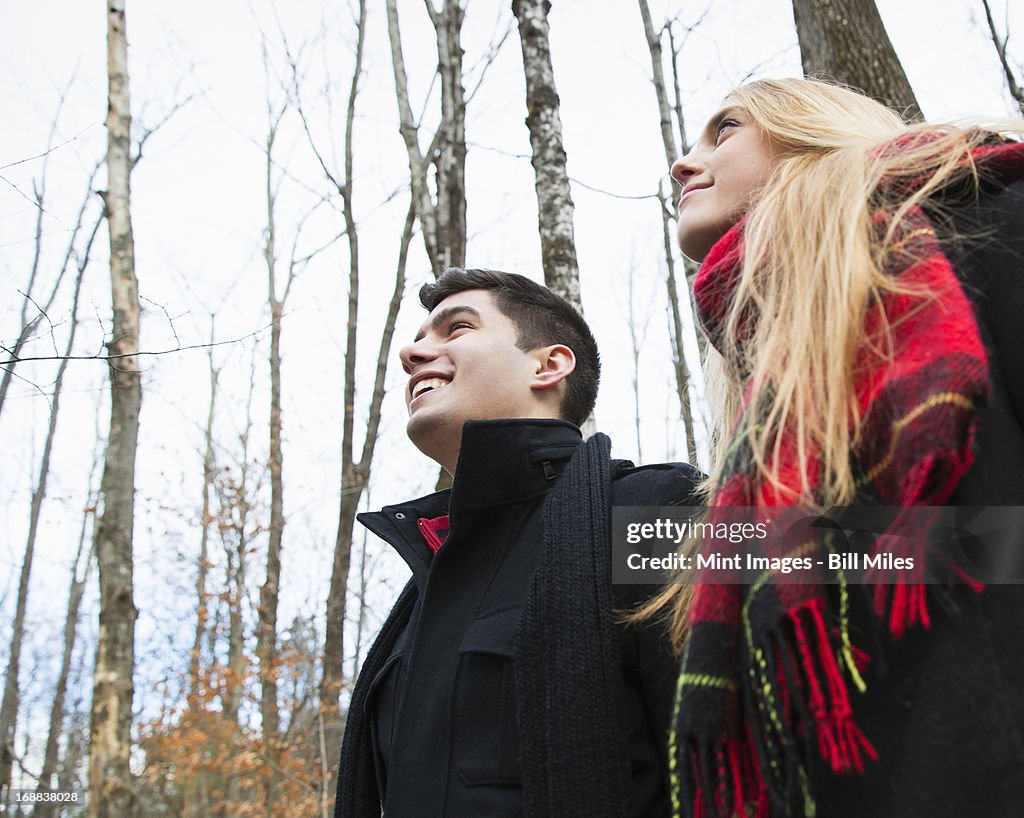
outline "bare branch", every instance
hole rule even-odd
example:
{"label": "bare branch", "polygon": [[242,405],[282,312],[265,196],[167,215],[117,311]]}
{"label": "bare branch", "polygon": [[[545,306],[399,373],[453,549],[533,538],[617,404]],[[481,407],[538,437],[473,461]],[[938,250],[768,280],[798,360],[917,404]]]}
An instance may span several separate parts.
{"label": "bare branch", "polygon": [[[87,181],[86,188],[68,243],[62,263],[44,307],[40,309],[37,304],[38,313],[31,320],[27,320],[27,299],[22,303],[20,332],[10,353],[12,360],[7,364],[0,382],[0,413],[3,407],[11,380],[14,375],[14,368],[23,346],[30,339],[42,317],[52,306],[66,275],[74,251],[75,241],[84,222],[85,212],[93,198],[93,182],[103,161],[98,159]],[[38,191],[40,210],[37,216],[34,255],[26,293],[32,294],[42,250],[42,199],[45,182]],[[44,159],[43,174],[45,180],[47,163]],[[56,128],[56,116],[52,127]]]}
{"label": "bare branch", "polygon": [[1007,49],[1009,38],[1009,30],[1007,29],[1006,35],[1000,40],[988,0],[982,0],[991,39],[997,51],[1004,73],[1007,84],[1008,90],[1024,115],[1024,89],[1017,81],[1008,60]]}
{"label": "bare branch", "polygon": [[[272,322],[245,335],[228,340],[209,343],[202,343],[186,345],[164,350],[141,350],[134,353],[112,354],[76,355],[58,356],[27,356],[0,361],[0,367],[6,367],[19,362],[42,361],[81,360],[112,362],[132,355],[143,356],[154,356],[170,354],[178,352],[202,349],[240,343],[256,336],[273,326]],[[282,319],[289,313],[283,313]]]}
{"label": "bare branch", "polygon": [[180,348],[180,339],[174,325],[174,320],[163,305],[143,296],[140,293],[140,301],[143,301],[156,307],[162,311],[165,317],[177,344]]}
{"label": "bare branch", "polygon": [[658,198],[656,194],[639,194],[635,195],[621,194],[606,190],[583,182],[573,177],[568,177],[573,184],[578,185],[590,191],[618,199],[627,200],[643,200],[647,199]]}
{"label": "bare branch", "polygon": [[474,73],[479,69],[480,73],[471,91],[466,94],[466,103],[470,103],[481,87],[488,71],[497,57],[505,43],[515,29],[515,23],[514,19],[509,19],[505,28],[497,42],[493,41],[479,62],[471,68],[469,73]]}
{"label": "bare branch", "polygon": [[38,154],[11,162],[4,165],[0,165],[0,171],[6,170],[42,158],[46,158],[51,154],[79,140],[82,136],[95,127],[95,123],[91,123],[73,136],[58,144],[50,147],[46,150]]}
{"label": "bare branch", "polygon": [[275,4],[273,8],[274,18],[277,25],[279,36],[285,52],[285,58],[291,77],[291,95],[309,145],[324,175],[336,191],[341,193],[344,183],[336,177],[329,168],[312,134],[309,124],[309,119],[303,106],[300,84],[300,78],[298,58],[293,54]]}
{"label": "bare branch", "polygon": [[188,95],[184,98],[174,103],[170,109],[152,126],[141,130],[141,135],[137,138],[134,155],[130,158],[130,168],[133,169],[143,157],[143,149],[147,141],[165,125],[181,110],[195,98],[195,94],[193,93]]}
{"label": "bare branch", "polygon": [[[660,127],[666,158],[666,167],[671,165],[679,153],[679,148],[675,143],[672,131],[671,110],[669,105],[663,69],[660,31],[655,29],[647,0],[638,0],[642,20],[651,60],[653,83],[655,87],[660,119]],[[675,74],[675,53],[673,49],[672,60]]]}
{"label": "bare branch", "polygon": [[418,127],[414,121],[409,100],[408,79],[402,51],[397,5],[397,0],[386,0],[387,21],[400,124],[399,129],[407,149],[412,193],[417,216],[421,224],[424,241],[431,268],[437,271],[439,260],[437,237],[437,219],[434,205],[430,198],[426,177],[426,163],[418,141]]}

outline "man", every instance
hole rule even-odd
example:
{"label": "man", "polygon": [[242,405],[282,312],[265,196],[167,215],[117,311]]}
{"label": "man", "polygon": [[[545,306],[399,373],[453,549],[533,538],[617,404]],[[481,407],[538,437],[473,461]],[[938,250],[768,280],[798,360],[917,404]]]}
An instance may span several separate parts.
{"label": "man", "polygon": [[449,269],[419,293],[429,315],[413,343],[400,351],[407,381],[408,435],[415,445],[454,476],[451,489],[358,517],[365,526],[397,548],[413,572],[366,660],[351,700],[340,766],[336,816],[405,818],[531,816],[659,816],[668,814],[666,742],[677,665],[656,624],[645,628],[616,624],[614,610],[638,602],[637,587],[611,588],[609,505],[658,505],[687,502],[696,474],[688,465],[637,467],[609,460],[607,438],[599,434],[584,444],[578,427],[593,410],[599,378],[599,357],[590,329],[569,303],[522,276],[479,270]]}

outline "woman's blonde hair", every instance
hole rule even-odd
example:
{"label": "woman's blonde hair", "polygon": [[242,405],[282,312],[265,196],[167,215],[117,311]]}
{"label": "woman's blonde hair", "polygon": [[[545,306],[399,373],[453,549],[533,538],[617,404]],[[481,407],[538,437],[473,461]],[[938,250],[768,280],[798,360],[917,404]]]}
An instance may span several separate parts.
{"label": "woman's blonde hair", "polygon": [[[745,217],[743,266],[736,291],[727,312],[720,351],[709,346],[706,370],[713,422],[711,474],[703,489],[712,496],[739,411],[744,404],[757,408],[757,423],[746,423],[742,430],[751,453],[750,474],[784,492],[778,464],[783,429],[794,442],[801,465],[798,491],[788,498],[795,503],[849,504],[857,491],[849,454],[858,442],[860,423],[853,373],[856,353],[867,342],[882,356],[892,355],[887,331],[867,340],[863,334],[865,311],[885,293],[905,289],[882,269],[902,217],[957,178],[978,183],[971,150],[994,135],[989,128],[904,123],[892,110],[851,89],[810,79],[757,80],[734,90],[728,103],[741,106],[777,149],[773,171]],[[671,607],[673,635],[678,645],[684,636],[690,596],[687,583],[677,583],[646,607],[641,616]],[[872,229],[872,214],[883,207],[893,215],[884,236]],[[815,474],[808,474],[805,453],[816,453]],[[1003,129],[1019,132],[1021,123],[1002,123]],[[757,315],[752,327],[743,316]]]}

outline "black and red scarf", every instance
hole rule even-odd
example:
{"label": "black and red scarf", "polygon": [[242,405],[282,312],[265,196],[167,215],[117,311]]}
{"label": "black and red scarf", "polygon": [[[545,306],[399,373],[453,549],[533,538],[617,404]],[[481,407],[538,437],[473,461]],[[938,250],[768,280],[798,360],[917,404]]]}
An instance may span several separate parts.
{"label": "black and red scarf", "polygon": [[[847,587],[828,593],[820,573],[801,583],[785,581],[770,571],[750,585],[696,583],[677,689],[670,753],[674,816],[763,816],[815,810],[808,770],[812,761],[838,773],[858,773],[878,755],[855,721],[850,687],[865,690],[860,671],[868,658],[849,638]],[[924,297],[890,293],[867,310],[864,337],[875,337],[885,321],[892,337],[894,356],[884,359],[863,347],[853,368],[862,426],[853,457],[860,479],[885,506],[940,506],[950,498],[970,465],[978,414],[990,391],[986,354],[972,309],[925,213],[916,208],[898,223],[885,271]],[[778,520],[799,493],[800,458],[795,440],[783,433],[778,464],[781,487],[763,486],[754,478],[745,433],[758,414],[748,401],[736,422],[732,446],[709,504],[709,515],[724,507],[762,507]],[[711,342],[718,345],[742,266],[744,243],[742,220],[714,245],[694,282],[698,315]],[[912,577],[903,582],[878,581],[872,590],[874,615],[894,639],[913,627],[929,627],[927,588]],[[1003,143],[976,148],[972,156],[985,177],[1006,183],[1024,177],[1024,143]],[[821,553],[822,543],[814,538],[770,545],[766,557]],[[890,551],[921,539],[899,537],[899,517],[873,549]],[[873,220],[880,236],[891,226],[890,211],[880,207]],[[814,479],[818,455],[805,447],[803,459],[809,479]],[[730,544],[706,539],[701,549],[728,553]],[[923,553],[914,564],[925,566]]]}

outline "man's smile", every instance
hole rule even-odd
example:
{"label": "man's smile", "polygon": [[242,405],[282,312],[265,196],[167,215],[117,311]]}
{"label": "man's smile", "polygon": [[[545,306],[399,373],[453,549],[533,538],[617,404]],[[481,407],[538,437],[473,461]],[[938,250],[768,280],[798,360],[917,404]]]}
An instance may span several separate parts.
{"label": "man's smile", "polygon": [[414,399],[426,392],[446,386],[450,382],[438,377],[430,377],[415,382],[411,387],[411,397]]}

